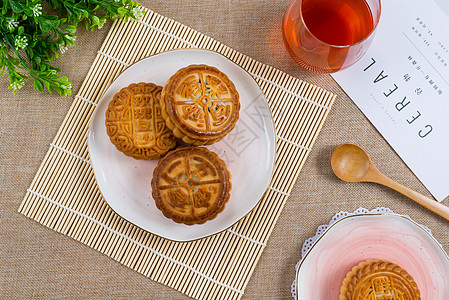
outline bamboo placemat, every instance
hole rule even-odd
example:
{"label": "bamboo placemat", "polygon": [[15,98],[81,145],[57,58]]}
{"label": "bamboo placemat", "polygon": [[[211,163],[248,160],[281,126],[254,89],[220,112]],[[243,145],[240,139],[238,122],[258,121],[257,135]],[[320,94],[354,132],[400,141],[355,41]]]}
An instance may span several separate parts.
{"label": "bamboo placemat", "polygon": [[[115,21],[67,114],[20,206],[19,212],[56,231],[69,236],[109,256],[117,261],[150,278],[198,299],[240,299],[272,231],[292,188],[334,101],[335,95],[321,88],[302,81],[276,69],[256,61],[186,26],[147,9],[140,21],[129,22]],[[130,64],[150,55],[175,48],[200,48],[214,50],[224,55],[249,72],[260,86],[267,100],[275,123],[277,138],[275,167],[271,184],[264,196],[252,212],[226,231],[197,241],[181,243],[167,240],[146,232],[120,217],[108,206],[97,187],[90,161],[87,144],[87,138],[90,120],[98,102],[112,81]]]}

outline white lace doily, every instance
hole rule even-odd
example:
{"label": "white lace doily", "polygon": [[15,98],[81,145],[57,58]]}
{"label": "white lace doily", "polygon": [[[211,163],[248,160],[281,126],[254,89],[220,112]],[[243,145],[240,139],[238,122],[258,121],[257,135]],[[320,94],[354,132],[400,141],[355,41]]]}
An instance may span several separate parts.
{"label": "white lace doily", "polygon": [[[325,232],[328,227],[338,220],[348,216],[367,214],[392,213],[395,213],[391,209],[383,207],[380,207],[370,210],[364,208],[360,208],[351,213],[349,212],[339,212],[335,214],[327,225],[320,225],[317,230],[315,236],[308,239],[304,242],[302,249],[301,260],[299,260],[295,267],[295,271],[297,272],[299,266],[302,260],[302,259],[311,248],[318,238]],[[296,299],[296,278],[291,285],[291,293],[293,298]],[[423,225],[420,225],[427,231],[431,234],[431,230],[427,227]],[[411,218],[407,215],[403,215],[409,219]]]}

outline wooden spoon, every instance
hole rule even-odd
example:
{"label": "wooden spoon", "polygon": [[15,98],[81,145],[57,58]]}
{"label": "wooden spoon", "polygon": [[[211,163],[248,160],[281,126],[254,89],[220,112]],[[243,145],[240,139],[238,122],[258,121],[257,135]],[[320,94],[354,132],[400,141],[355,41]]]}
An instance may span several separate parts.
{"label": "wooden spoon", "polygon": [[388,177],[378,170],[371,160],[366,152],[360,147],[357,145],[348,143],[338,146],[333,152],[331,158],[331,164],[333,171],[337,177],[344,181],[351,182],[374,182],[391,188],[406,196],[449,221],[449,207],[448,207],[413,190],[396,182]]}

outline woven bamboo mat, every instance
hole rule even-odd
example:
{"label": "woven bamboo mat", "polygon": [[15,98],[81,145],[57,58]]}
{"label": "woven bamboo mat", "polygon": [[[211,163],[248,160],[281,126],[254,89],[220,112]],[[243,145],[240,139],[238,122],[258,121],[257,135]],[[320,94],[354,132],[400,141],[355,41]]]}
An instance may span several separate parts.
{"label": "woven bamboo mat", "polygon": [[[102,46],[68,113],[50,147],[19,208],[19,212],[56,231],[71,237],[109,256],[117,261],[150,278],[198,299],[240,299],[272,231],[290,192],[335,99],[335,95],[319,87],[309,84],[241,54],[217,41],[175,21],[146,9],[146,13],[140,21],[131,22],[115,21]],[[98,102],[112,81],[130,64],[147,56],[174,48],[202,48],[216,51],[224,55],[248,71],[260,86],[267,99],[275,123],[277,138],[275,167],[271,184],[264,196],[252,212],[226,231],[197,241],[180,243],[158,237],[135,226],[117,215],[108,205],[101,195],[96,183],[90,161],[87,144],[87,138],[90,120]]]}

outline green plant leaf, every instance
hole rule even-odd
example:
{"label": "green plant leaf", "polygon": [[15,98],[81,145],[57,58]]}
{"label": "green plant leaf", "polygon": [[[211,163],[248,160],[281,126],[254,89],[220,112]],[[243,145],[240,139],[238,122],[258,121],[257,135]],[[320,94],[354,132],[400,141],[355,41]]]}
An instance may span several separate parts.
{"label": "green plant leaf", "polygon": [[10,5],[12,10],[16,13],[19,13],[23,12],[23,5],[18,1],[7,1]]}
{"label": "green plant leaf", "polygon": [[34,89],[36,89],[41,92],[44,90],[44,86],[40,80],[36,78],[34,80]]}
{"label": "green plant leaf", "polygon": [[96,16],[94,16],[90,19],[92,19],[92,23],[93,27],[95,25],[99,25],[100,23],[99,18]]}
{"label": "green plant leaf", "polygon": [[33,10],[32,10],[29,8],[24,6],[23,8],[23,12],[24,12],[26,16],[28,16],[32,17],[33,15]]}
{"label": "green plant leaf", "polygon": [[39,24],[41,30],[45,33],[50,31],[51,27],[52,26],[48,25],[50,24],[44,21],[40,21]]}
{"label": "green plant leaf", "polygon": [[46,87],[50,94],[53,93],[53,87],[51,85],[49,81],[44,81]]}
{"label": "green plant leaf", "polygon": [[119,7],[117,11],[122,18],[128,11],[128,10],[122,7]]}
{"label": "green plant leaf", "polygon": [[65,26],[64,29],[66,31],[69,33],[73,34],[76,33],[76,26],[71,25],[69,26]]}

